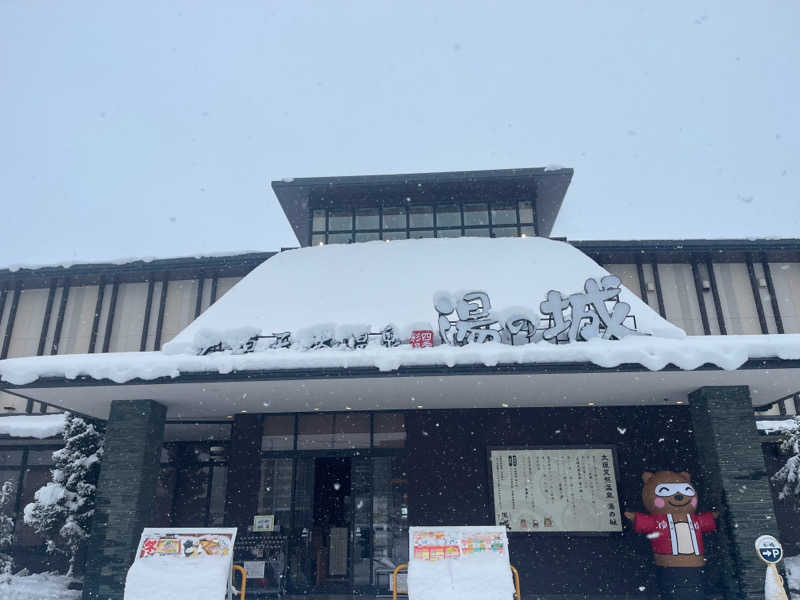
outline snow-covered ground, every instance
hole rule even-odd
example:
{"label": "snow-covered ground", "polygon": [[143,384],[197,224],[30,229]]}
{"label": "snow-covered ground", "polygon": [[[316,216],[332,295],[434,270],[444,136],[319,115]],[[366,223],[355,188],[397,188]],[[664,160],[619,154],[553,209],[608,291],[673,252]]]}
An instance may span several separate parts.
{"label": "snow-covered ground", "polygon": [[47,573],[24,576],[11,576],[10,582],[0,582],[0,600],[78,600],[81,596],[81,591],[67,589],[71,580],[65,576]]}

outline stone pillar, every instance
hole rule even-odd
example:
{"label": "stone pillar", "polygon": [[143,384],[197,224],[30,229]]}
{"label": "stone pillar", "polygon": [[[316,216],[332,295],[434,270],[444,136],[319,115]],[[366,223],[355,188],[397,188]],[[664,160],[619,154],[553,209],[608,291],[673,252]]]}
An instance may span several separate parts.
{"label": "stone pillar", "polygon": [[262,419],[260,415],[237,414],[234,418],[231,434],[231,442],[228,467],[225,514],[225,525],[238,527],[243,534],[247,528],[252,523],[258,507],[258,503],[261,468]]}
{"label": "stone pillar", "polygon": [[132,562],[143,527],[147,526],[154,512],[166,413],[166,407],[151,400],[118,400],[112,402],[105,438],[105,451],[97,488],[96,509],[91,531],[83,595],[83,600],[122,600],[126,573]]}
{"label": "stone pillar", "polygon": [[699,461],[703,469],[701,475],[704,485],[705,506],[717,506],[722,514],[718,520],[719,532],[720,559],[726,599],[763,599],[765,567],[755,553],[754,540],[761,534],[777,535],[776,523],[769,482],[755,420],[748,386],[702,387],[689,395],[690,409]]}

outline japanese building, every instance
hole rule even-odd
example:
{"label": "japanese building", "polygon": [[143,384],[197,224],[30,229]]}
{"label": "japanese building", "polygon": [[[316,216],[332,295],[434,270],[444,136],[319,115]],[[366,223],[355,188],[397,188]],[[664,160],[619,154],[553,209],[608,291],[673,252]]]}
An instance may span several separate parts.
{"label": "japanese building", "polygon": [[[649,540],[631,530],[621,512],[642,510],[642,473],[663,470],[690,473],[703,511],[720,510],[719,531],[705,537],[709,596],[757,598],[763,594],[763,568],[752,548],[757,535],[778,535],[789,555],[800,553],[800,524],[787,503],[777,499],[768,479],[782,464],[768,423],[800,412],[800,240],[738,240],[574,241],[549,238],[572,176],[571,169],[516,170],[283,180],[272,186],[301,247],[273,253],[0,271],[0,410],[0,480],[14,481],[15,501],[2,508],[17,518],[15,554],[18,564],[36,569],[56,564],[20,515],[49,475],[50,454],[60,443],[58,436],[14,432],[13,418],[70,411],[89,417],[105,429],[106,441],[83,598],[119,598],[143,526],[236,526],[244,535],[258,516],[274,516],[272,539],[283,547],[287,593],[388,595],[391,571],[409,560],[408,526],[505,524],[509,529],[510,557],[521,573],[523,595],[545,598],[658,598]],[[513,455],[551,474],[527,488],[502,460]],[[580,510],[579,495],[600,485],[604,506]],[[535,501],[552,505],[546,515],[522,509]]]}

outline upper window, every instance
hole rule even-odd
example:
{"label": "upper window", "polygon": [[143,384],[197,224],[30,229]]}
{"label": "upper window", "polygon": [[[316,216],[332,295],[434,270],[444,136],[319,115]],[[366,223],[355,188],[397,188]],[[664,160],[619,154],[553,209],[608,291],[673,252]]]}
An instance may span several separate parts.
{"label": "upper window", "polygon": [[360,242],[379,240],[415,239],[429,237],[525,237],[535,235],[533,202],[525,200],[486,202],[475,201],[451,202],[433,205],[412,204],[406,205],[380,205],[353,209],[342,207],[314,209],[310,217],[312,232],[311,245]]}

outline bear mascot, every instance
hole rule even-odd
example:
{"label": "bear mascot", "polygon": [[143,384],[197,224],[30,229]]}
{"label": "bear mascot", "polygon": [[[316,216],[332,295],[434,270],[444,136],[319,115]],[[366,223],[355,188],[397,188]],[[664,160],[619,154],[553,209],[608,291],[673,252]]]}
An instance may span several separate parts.
{"label": "bear mascot", "polygon": [[637,533],[644,534],[651,540],[662,598],[689,599],[705,599],[702,567],[706,564],[702,534],[715,531],[717,513],[697,513],[698,497],[687,472],[660,471],[643,473],[642,478],[644,485],[641,498],[649,514],[625,512],[625,516],[631,521]]}

